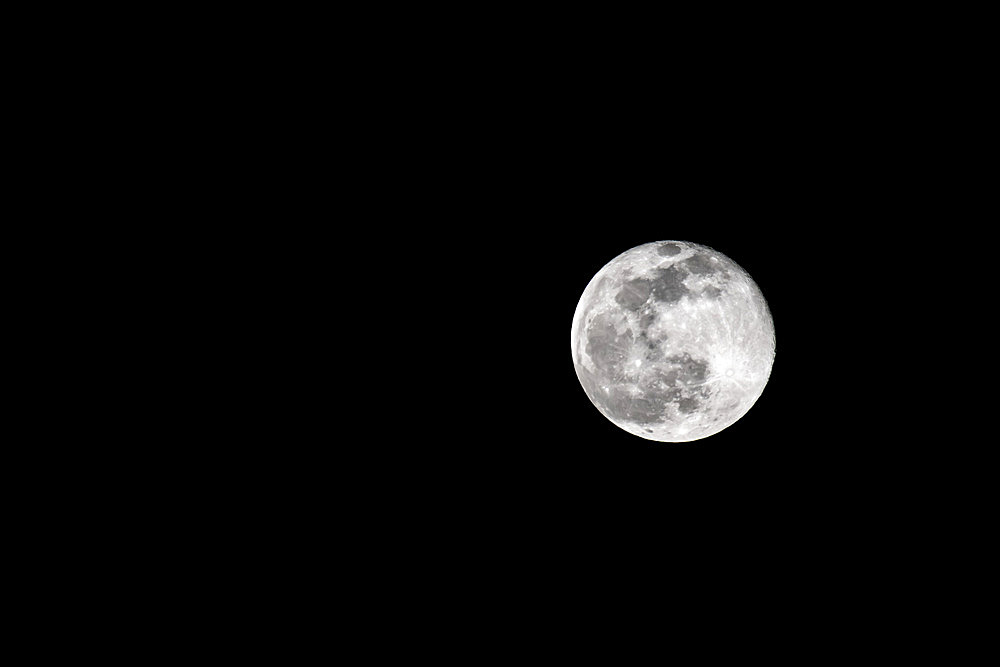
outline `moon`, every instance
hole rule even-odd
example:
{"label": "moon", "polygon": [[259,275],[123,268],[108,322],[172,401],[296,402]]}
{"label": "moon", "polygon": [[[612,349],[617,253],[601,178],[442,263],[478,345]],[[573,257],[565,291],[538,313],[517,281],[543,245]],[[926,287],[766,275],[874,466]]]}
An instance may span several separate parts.
{"label": "moon", "polygon": [[631,434],[658,442],[689,442],[716,434],[742,418],[760,397],[769,378],[775,353],[775,335],[772,317],[761,291],[745,270],[721,253],[706,246],[682,241],[659,241],[638,246],[614,258],[595,275],[582,294],[574,314],[571,338],[575,370],[586,394],[604,417]]}

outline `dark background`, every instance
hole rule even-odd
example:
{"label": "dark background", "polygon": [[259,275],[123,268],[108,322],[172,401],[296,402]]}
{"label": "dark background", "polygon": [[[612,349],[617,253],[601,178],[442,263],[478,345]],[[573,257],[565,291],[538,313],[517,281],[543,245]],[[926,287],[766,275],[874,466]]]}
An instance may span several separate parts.
{"label": "dark background", "polygon": [[[594,579],[628,580],[633,564],[664,575],[670,586],[749,585],[758,600],[767,600],[769,581],[781,580],[795,599],[800,578],[834,589],[862,579],[896,579],[901,590],[909,574],[892,546],[941,519],[941,499],[955,488],[956,456],[941,436],[947,424],[927,410],[925,367],[949,363],[924,360],[943,268],[932,261],[947,222],[966,219],[964,191],[984,182],[982,173],[957,179],[963,124],[946,112],[956,99],[957,75],[914,59],[904,67],[834,41],[808,53],[809,34],[797,33],[800,42],[780,48],[660,50],[662,39],[606,48],[596,42],[547,50],[548,38],[490,48],[486,58],[467,45],[431,61],[393,60],[390,77],[371,83],[392,98],[360,109],[378,130],[365,135],[366,159],[355,171],[360,181],[377,174],[362,222],[381,232],[386,220],[399,221],[400,235],[393,229],[389,295],[412,297],[412,315],[393,325],[404,367],[390,354],[390,384],[400,390],[383,401],[385,437],[358,446],[377,461],[378,488],[414,545],[442,539],[454,548],[454,567],[481,567],[504,586],[560,584],[570,599],[590,595]],[[715,436],[689,443],[654,443],[626,433],[604,418],[586,396],[574,372],[570,346],[572,316],[586,284],[610,259],[639,244],[670,239],[703,243],[729,256],[752,275],[770,306],[777,335],[772,375],[760,399],[742,419]],[[416,413],[397,434],[393,405],[412,404]]]}
{"label": "dark background", "polygon": [[[207,305],[216,313],[245,293],[254,319],[208,350],[209,364],[239,348],[237,377],[265,400],[241,401],[241,419],[219,418],[217,430],[194,429],[158,448],[138,433],[125,458],[114,451],[105,469],[148,490],[144,468],[170,471],[163,504],[190,503],[196,521],[169,519],[185,539],[165,548],[159,521],[145,514],[114,530],[143,561],[130,524],[153,528],[152,552],[181,546],[165,570],[185,564],[215,581],[230,577],[241,594],[259,601],[261,572],[275,580],[275,589],[303,591],[311,604],[332,604],[405,651],[415,648],[396,626],[450,643],[485,627],[495,634],[476,648],[492,651],[530,633],[587,649],[612,620],[637,611],[651,627],[631,627],[672,647],[687,630],[659,619],[668,610],[713,634],[712,642],[745,651],[749,644],[718,627],[725,616],[773,645],[827,623],[829,636],[810,642],[813,650],[843,645],[843,637],[885,633],[888,603],[919,609],[930,593],[958,589],[938,554],[956,550],[955,571],[979,550],[958,538],[990,532],[962,518],[978,493],[967,470],[983,467],[947,429],[969,416],[949,408],[968,388],[931,377],[970,360],[958,356],[984,336],[968,323],[985,310],[961,311],[932,290],[961,285],[967,258],[989,264],[956,224],[970,221],[966,195],[993,173],[969,168],[958,148],[981,146],[967,128],[990,78],[963,81],[964,67],[943,64],[933,34],[858,16],[859,31],[832,30],[826,43],[815,34],[828,17],[787,27],[768,16],[783,42],[725,16],[742,43],[719,31],[723,16],[699,24],[630,17],[620,25],[575,26],[568,11],[547,24],[519,15],[506,30],[495,17],[455,24],[450,9],[427,31],[381,7],[384,14],[355,46],[330,35],[330,22],[316,20],[317,39],[303,39],[300,19],[287,34],[304,53],[285,67],[266,52],[256,67],[234,48],[204,86],[222,93],[241,69],[253,94],[223,113],[207,110],[202,94],[178,111],[234,145],[208,146],[268,175],[208,211],[194,206],[179,219],[223,218],[246,234],[228,202],[245,200],[265,222],[268,251],[246,255],[261,289],[232,270]],[[655,443],[627,434],[599,414],[576,380],[569,342],[574,307],[589,280],[608,260],[637,245],[669,238],[711,245],[737,262],[758,282],[774,317],[778,347],[770,381],[751,412],[721,433],[690,444]],[[211,413],[229,390],[207,382],[199,367],[166,407],[188,415],[198,390],[212,394],[198,409]],[[182,162],[202,164],[209,176],[194,188],[212,189],[226,168],[205,161],[201,146]],[[940,344],[943,327],[973,331],[960,348]],[[287,227],[295,237],[285,258],[268,236]],[[135,508],[138,494],[113,490],[109,505]],[[200,476],[217,500],[199,503],[190,478]],[[108,551],[92,534],[68,551]],[[260,379],[259,356],[268,356],[281,377]],[[269,103],[283,109],[245,123],[237,121]],[[902,33],[928,48],[892,44],[884,37]],[[185,333],[205,349],[202,317]],[[255,303],[265,292],[285,307],[272,311]],[[278,205],[262,216],[256,198],[270,194]],[[220,558],[211,551],[213,538],[236,546]],[[273,416],[271,393],[295,406]],[[260,143],[271,140],[282,155],[272,160]],[[272,170],[292,184],[273,192]],[[360,602],[343,599],[349,586],[361,588]],[[270,416],[278,428],[264,433],[257,422]],[[170,119],[162,136],[184,130]],[[227,239],[219,256],[239,253]],[[928,611],[963,609],[951,602]],[[186,242],[205,253],[198,235]]]}

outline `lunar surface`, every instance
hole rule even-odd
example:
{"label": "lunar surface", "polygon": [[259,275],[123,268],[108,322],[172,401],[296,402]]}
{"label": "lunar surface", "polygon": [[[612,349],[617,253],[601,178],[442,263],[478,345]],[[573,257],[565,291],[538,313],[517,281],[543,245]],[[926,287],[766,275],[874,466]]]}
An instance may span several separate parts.
{"label": "lunar surface", "polygon": [[745,415],[762,393],[770,373],[776,349],[773,322],[764,297],[750,276],[728,257],[708,247],[681,241],[665,241],[645,244],[624,252],[601,269],[588,284],[576,308],[572,329],[572,350],[576,371],[585,392],[601,413],[622,429],[646,439],[663,442],[683,442],[701,439],[722,431]]}

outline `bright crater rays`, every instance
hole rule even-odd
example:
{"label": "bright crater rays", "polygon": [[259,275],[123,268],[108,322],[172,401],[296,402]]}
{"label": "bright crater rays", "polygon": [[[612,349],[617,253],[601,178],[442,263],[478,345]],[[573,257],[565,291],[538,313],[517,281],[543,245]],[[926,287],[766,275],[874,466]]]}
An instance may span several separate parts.
{"label": "bright crater rays", "polygon": [[664,442],[684,442],[711,436],[738,421],[759,398],[768,379],[774,357],[775,341],[773,322],[762,293],[747,273],[728,257],[706,246],[680,241],[665,241],[641,245],[618,256],[600,270],[586,287],[576,309],[572,330],[573,361],[583,388],[596,407],[615,425],[642,438]]}

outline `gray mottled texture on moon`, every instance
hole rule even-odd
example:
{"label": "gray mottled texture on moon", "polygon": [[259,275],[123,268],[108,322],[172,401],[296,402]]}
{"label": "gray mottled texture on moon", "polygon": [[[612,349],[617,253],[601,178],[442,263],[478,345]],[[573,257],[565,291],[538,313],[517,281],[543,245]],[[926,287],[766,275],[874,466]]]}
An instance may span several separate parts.
{"label": "gray mottled texture on moon", "polygon": [[678,240],[645,244],[619,255],[599,271],[586,287],[575,312],[571,338],[575,368],[585,392],[597,408],[616,425],[643,438],[664,442],[685,442],[710,436],[733,424],[747,412],[761,395],[770,373],[775,351],[774,325],[762,293],[749,275],[729,258],[705,246]]}

